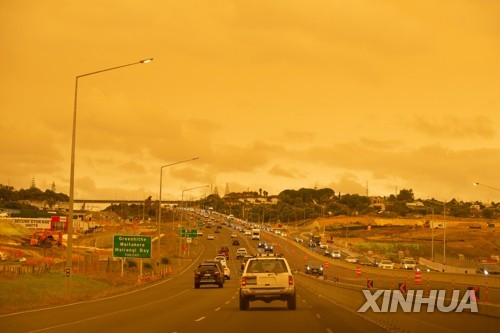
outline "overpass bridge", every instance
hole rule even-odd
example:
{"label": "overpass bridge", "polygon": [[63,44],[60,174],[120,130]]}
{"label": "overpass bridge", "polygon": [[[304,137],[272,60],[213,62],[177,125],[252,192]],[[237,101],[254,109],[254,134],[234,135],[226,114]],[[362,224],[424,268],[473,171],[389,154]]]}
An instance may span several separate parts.
{"label": "overpass bridge", "polygon": [[[139,205],[144,205],[145,200],[117,199],[74,199],[74,209],[79,210],[100,211],[106,208],[111,205],[127,204],[128,205],[134,204]],[[169,207],[172,208],[178,206],[179,208],[182,204],[182,200],[162,200],[162,207],[165,208]],[[69,210],[69,202],[56,202],[57,209]],[[150,204],[157,204],[158,200],[152,200]],[[41,203],[41,207],[44,207],[44,203]],[[185,206],[186,205],[187,201],[184,201]]]}
{"label": "overpass bridge", "polygon": [[[144,204],[146,200],[134,200],[126,199],[122,200],[112,199],[113,200],[107,199],[74,199],[74,203],[97,204],[119,204],[123,203],[130,204]],[[162,200],[162,205],[179,205],[183,202],[180,200]],[[153,200],[150,202],[154,203],[158,201],[159,200]]]}

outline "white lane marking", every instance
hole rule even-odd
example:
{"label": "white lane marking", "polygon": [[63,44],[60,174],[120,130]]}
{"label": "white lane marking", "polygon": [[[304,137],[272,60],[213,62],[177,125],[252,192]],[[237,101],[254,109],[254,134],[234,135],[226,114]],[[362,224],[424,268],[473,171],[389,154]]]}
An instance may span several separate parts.
{"label": "white lane marking", "polygon": [[328,333],[333,333],[333,331],[329,328],[327,328],[326,331]]}
{"label": "white lane marking", "polygon": [[229,304],[230,301],[226,301],[225,304]]}
{"label": "white lane marking", "polygon": [[321,315],[319,314],[314,315],[319,319],[321,319]]}
{"label": "white lane marking", "polygon": [[69,326],[71,325],[89,321],[96,319],[102,318],[117,314],[144,307],[175,297],[189,291],[191,289],[186,289],[182,291],[169,297],[164,298],[159,300],[143,304],[130,308],[120,310],[112,312],[107,313],[100,315],[79,320],[62,324],[44,328],[30,331],[29,333],[40,332],[49,330],[61,327]]}
{"label": "white lane marking", "polygon": [[213,311],[218,311],[222,308],[218,307],[220,308],[217,308]]}
{"label": "white lane marking", "polygon": [[194,321],[198,322],[205,319],[207,317],[201,317],[197,319]]}

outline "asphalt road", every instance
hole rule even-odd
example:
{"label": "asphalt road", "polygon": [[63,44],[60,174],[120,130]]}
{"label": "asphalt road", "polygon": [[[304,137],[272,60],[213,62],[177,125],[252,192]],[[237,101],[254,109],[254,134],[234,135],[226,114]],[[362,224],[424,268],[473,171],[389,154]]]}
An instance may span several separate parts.
{"label": "asphalt road", "polygon": [[[240,261],[235,259],[235,252],[238,246],[231,246],[230,235],[232,230],[224,229],[213,242],[206,240],[206,236],[198,241],[204,246],[203,252],[193,265],[180,274],[127,294],[99,300],[0,316],[0,331],[9,333],[22,332],[116,332],[181,333],[218,332],[377,332],[468,332],[472,331],[493,332],[500,326],[500,318],[468,313],[371,313],[358,313],[357,309],[365,302],[360,288],[345,284],[321,280],[299,273],[295,275],[297,288],[297,311],[287,310],[285,302],[252,302],[248,311],[240,311],[238,304],[239,271]],[[218,247],[223,244],[230,246],[231,258],[228,262],[233,277],[221,289],[216,286],[203,286],[199,289],[194,289],[193,272],[195,265],[204,258],[213,258]],[[285,257],[290,256],[289,261],[298,268],[304,263],[297,259],[307,254],[298,247],[293,249],[295,255],[291,255],[292,245],[280,244],[281,240],[270,235],[265,235],[269,241],[280,243],[279,247],[286,246]],[[256,253],[256,244],[240,234],[241,247],[253,248]]]}

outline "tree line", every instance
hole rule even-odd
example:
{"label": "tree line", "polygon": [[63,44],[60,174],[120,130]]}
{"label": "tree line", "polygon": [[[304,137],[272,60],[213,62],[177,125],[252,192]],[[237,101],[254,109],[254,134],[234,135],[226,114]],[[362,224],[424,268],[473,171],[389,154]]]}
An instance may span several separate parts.
{"label": "tree line", "polygon": [[[337,193],[331,188],[302,188],[298,190],[287,189],[281,192],[276,196],[269,196],[267,191],[260,189],[256,191],[232,192],[220,197],[217,191],[197,201],[196,205],[202,208],[209,209],[254,222],[295,222],[322,217],[335,216],[351,216],[373,214],[390,218],[401,217],[413,217],[433,214],[460,217],[480,217],[492,219],[498,217],[500,213],[500,204],[491,203],[488,207],[478,202],[464,202],[453,199],[447,202],[441,202],[435,199],[422,200],[416,200],[412,189],[401,189],[397,195],[392,194],[387,197],[381,198],[382,204],[374,204],[371,198],[362,195]],[[58,202],[68,202],[70,198],[66,194],[47,189],[43,191],[33,185],[28,189],[15,190],[12,186],[0,185],[0,207],[14,209],[28,208],[30,200],[43,201],[50,207]],[[157,218],[158,202],[149,197],[145,199],[143,204],[123,204],[110,206],[105,210],[114,212],[123,218],[129,218],[148,219]],[[252,204],[249,198],[261,199],[260,204]],[[418,201],[422,204],[409,207],[408,203],[413,203]],[[174,217],[165,212],[164,219],[169,219]],[[276,204],[269,204],[272,198],[278,199]]]}

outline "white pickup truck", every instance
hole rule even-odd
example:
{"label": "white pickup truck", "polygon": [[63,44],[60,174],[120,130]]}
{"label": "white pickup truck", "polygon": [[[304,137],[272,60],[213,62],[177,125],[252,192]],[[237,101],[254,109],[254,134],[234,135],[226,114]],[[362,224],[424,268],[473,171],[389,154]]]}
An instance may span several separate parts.
{"label": "white pickup truck", "polygon": [[239,306],[240,310],[248,310],[250,302],[261,300],[267,303],[278,300],[287,302],[287,308],[290,310],[296,310],[296,296],[294,278],[286,259],[282,257],[270,256],[258,257],[249,259],[243,271],[239,292]]}

